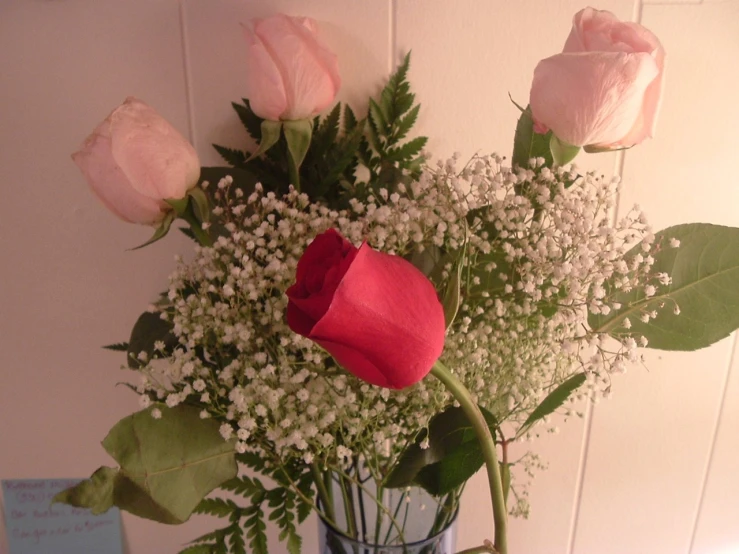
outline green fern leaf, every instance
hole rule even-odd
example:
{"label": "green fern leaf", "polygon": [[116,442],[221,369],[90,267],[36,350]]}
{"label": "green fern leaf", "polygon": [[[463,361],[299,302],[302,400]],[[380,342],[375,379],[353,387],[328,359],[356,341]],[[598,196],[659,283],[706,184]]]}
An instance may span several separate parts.
{"label": "green fern leaf", "polygon": [[344,110],[344,129],[345,133],[351,132],[357,125],[358,121],[353,111],[349,106],[350,105],[345,105]]}
{"label": "green fern leaf", "polygon": [[251,479],[245,476],[243,477],[238,477],[230,480],[222,484],[220,488],[237,494],[246,497],[251,497],[264,490],[256,479]]}
{"label": "green fern leaf", "polygon": [[[370,119],[373,124],[374,129],[377,131],[377,136],[382,137],[386,136],[389,128],[389,124],[387,115],[383,111],[379,104],[374,99],[370,99],[369,104],[369,111]],[[379,152],[379,148],[377,148]]]}
{"label": "green fern leaf", "polygon": [[190,541],[189,540],[190,544],[210,543],[215,542],[221,542],[224,540],[229,528],[227,527],[209,532],[197,538]]}
{"label": "green fern leaf", "polygon": [[129,343],[125,342],[114,343],[114,344],[105,345],[101,348],[113,351],[122,352],[127,352],[129,348]]}
{"label": "green fern leaf", "polygon": [[380,104],[382,110],[386,117],[389,124],[394,123],[397,119],[411,108],[414,98],[410,92],[410,87],[407,81],[407,75],[410,64],[410,51],[404,58],[404,59],[396,71],[391,77],[381,93]]}
{"label": "green fern leaf", "polygon": [[233,167],[243,168],[246,166],[247,154],[239,150],[227,148],[219,145],[214,144],[212,145],[224,161]]}
{"label": "green fern leaf", "polygon": [[410,112],[400,119],[398,121],[397,125],[394,130],[392,141],[393,143],[397,143],[406,137],[410,130],[416,122],[420,108],[420,104],[413,107]]}
{"label": "green fern leaf", "polygon": [[239,509],[237,505],[232,501],[219,498],[205,498],[199,503],[193,511],[193,513],[206,514],[219,517],[228,517],[233,512]]}
{"label": "green fern leaf", "polygon": [[179,552],[179,554],[214,554],[219,551],[217,550],[219,546],[215,543],[203,543],[189,546]]}
{"label": "green fern leaf", "polygon": [[252,138],[258,142],[261,140],[261,124],[263,120],[252,111],[248,99],[242,99],[244,104],[231,103],[247,132]]}
{"label": "green fern leaf", "polygon": [[383,159],[386,161],[404,162],[412,159],[419,154],[428,141],[427,137],[418,137],[413,139],[399,147],[393,148],[388,151],[387,156]]}
{"label": "green fern leaf", "polygon": [[312,139],[311,148],[319,157],[324,155],[331,147],[338,136],[339,128],[339,123],[341,112],[341,104],[337,103],[330,113],[326,116],[321,124],[316,126]]}
{"label": "green fern leaf", "polygon": [[246,536],[249,540],[249,545],[253,554],[268,554],[267,538],[265,533],[266,525],[263,520],[264,514],[260,504],[254,504],[244,510],[244,513],[247,517],[244,523],[244,528],[246,531]]}
{"label": "green fern leaf", "polygon": [[232,524],[229,528],[230,532],[228,542],[231,554],[246,554],[246,546],[243,529],[240,524],[240,515],[234,514],[230,519],[232,520]]}

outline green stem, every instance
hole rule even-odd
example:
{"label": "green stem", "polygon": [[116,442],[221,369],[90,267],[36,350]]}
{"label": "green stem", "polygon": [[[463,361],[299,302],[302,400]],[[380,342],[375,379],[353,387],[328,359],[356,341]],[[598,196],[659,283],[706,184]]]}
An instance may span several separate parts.
{"label": "green stem", "polygon": [[333,503],[323,480],[323,475],[315,462],[310,465],[318,494],[325,513],[332,525],[336,526],[336,522]]}
{"label": "green stem", "polygon": [[356,540],[358,536],[356,524],[356,516],[352,496],[346,485],[346,479],[342,476],[339,477],[339,482],[344,504],[345,515],[347,522],[347,527],[348,535]]}
{"label": "green stem", "polygon": [[481,447],[486,466],[493,510],[495,539],[494,544],[496,551],[500,554],[507,554],[507,540],[506,535],[507,515],[499,464],[497,458],[496,445],[484,417],[476,404],[472,399],[469,392],[461,382],[452,374],[450,370],[438,360],[432,368],[431,373],[440,380],[457,401],[472,425]]}

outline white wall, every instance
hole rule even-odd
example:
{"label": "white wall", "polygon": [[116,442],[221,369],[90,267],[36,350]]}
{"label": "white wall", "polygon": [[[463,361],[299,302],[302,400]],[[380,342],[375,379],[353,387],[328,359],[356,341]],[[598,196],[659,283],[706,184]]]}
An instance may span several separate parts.
{"label": "white wall", "polygon": [[[338,52],[345,85],[340,97],[363,110],[366,93],[376,92],[401,53],[413,48],[412,79],[423,109],[418,131],[433,136],[429,147],[439,156],[497,150],[508,155],[516,114],[507,94],[525,103],[534,63],[560,49],[569,30],[571,16],[584,5],[574,0],[182,0],[3,0],[0,4],[0,260],[0,478],[80,477],[108,461],[99,443],[113,423],[137,408],[135,398],[119,386],[121,357],[97,346],[125,339],[135,318],[163,287],[175,252],[186,252],[189,244],[175,235],[144,251],[125,251],[148,238],[148,229],[125,225],[107,213],[90,194],[69,156],[95,124],[130,93],[145,99],[192,139],[205,164],[219,163],[209,143],[240,145],[245,139],[228,103],[244,94],[243,44],[238,22],[279,11],[316,17],[327,42]],[[566,423],[559,435],[541,439],[535,446],[551,467],[532,485],[532,519],[511,522],[512,554],[574,553],[725,554],[739,551],[739,362],[735,335],[707,350],[685,356],[650,352],[648,365],[613,381],[613,399],[588,410],[586,420]],[[623,174],[626,184],[621,205],[626,208],[638,200],[657,227],[697,220],[739,226],[739,178],[736,173],[739,75],[739,1],[604,0],[595,6],[647,25],[661,38],[669,54],[666,94],[657,138],[627,153],[584,157],[580,165]],[[169,554],[213,523],[199,517],[181,527],[164,527],[124,515],[126,541],[130,554]],[[484,478],[478,474],[464,498],[458,546],[470,547],[488,536],[489,509]],[[315,546],[315,522],[305,525],[306,554]],[[8,551],[0,523],[0,554]]]}

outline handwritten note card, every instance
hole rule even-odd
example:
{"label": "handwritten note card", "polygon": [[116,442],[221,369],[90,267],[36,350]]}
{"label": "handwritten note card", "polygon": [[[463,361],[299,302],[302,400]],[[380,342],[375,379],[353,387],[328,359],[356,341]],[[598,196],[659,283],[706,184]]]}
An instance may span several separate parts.
{"label": "handwritten note card", "polygon": [[123,554],[121,537],[120,514],[118,509],[114,508],[99,516],[92,515],[89,511],[61,504],[51,505],[51,499],[60,491],[76,484],[80,479],[34,479],[30,480],[3,480],[2,484],[5,518],[10,554]]}

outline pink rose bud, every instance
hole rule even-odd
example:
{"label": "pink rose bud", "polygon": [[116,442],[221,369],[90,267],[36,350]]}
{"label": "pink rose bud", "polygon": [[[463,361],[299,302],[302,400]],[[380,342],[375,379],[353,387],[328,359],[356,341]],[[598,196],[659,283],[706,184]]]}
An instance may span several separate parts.
{"label": "pink rose bud", "polygon": [[254,113],[264,119],[276,121],[283,120],[299,120],[313,117],[332,104],[340,87],[337,57],[318,40],[316,25],[312,19],[295,17],[280,14],[264,19],[253,19],[250,26],[244,26],[247,43],[247,65],[248,75],[247,96]]}
{"label": "pink rose bud", "polygon": [[81,170],[92,189],[110,211],[125,221],[142,224],[157,224],[171,208],[163,200],[183,198],[197,183],[200,173],[200,163],[193,146],[153,109],[138,99],[129,97],[104,120],[85,141],[80,150],[71,156]]}
{"label": "pink rose bud", "polygon": [[561,53],[541,61],[536,67],[530,94],[530,104],[535,123],[551,130],[559,139],[572,145],[606,150],[633,146],[652,136],[660,103],[665,57],[663,47],[655,35],[639,24],[619,21],[611,12],[587,8],[574,15],[572,30]]}
{"label": "pink rose bud", "polygon": [[287,322],[293,331],[312,340],[329,352],[340,365],[359,378],[372,384],[388,388],[400,389],[416,383],[425,377],[441,354],[445,337],[445,321],[443,308],[431,283],[419,270],[403,258],[375,251],[365,243],[358,249],[331,228],[314,239],[298,262],[296,283],[288,289]]}

